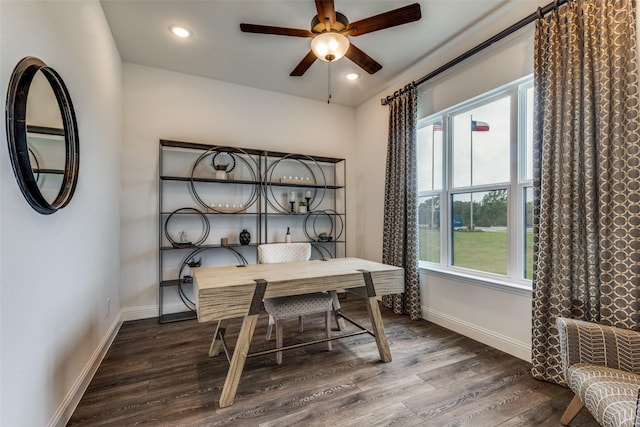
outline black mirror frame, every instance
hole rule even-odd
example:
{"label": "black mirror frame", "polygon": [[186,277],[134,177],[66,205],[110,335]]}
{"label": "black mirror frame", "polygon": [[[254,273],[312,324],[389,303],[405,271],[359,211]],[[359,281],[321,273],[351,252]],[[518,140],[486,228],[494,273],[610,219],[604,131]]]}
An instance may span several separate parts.
{"label": "black mirror frame", "polygon": [[[76,187],[79,169],[79,142],[77,125],[73,105],[67,89],[62,79],[56,71],[37,58],[33,57],[25,57],[16,65],[9,82],[6,104],[6,126],[8,147],[13,170],[20,188],[26,200],[33,209],[42,214],[51,214],[64,207],[70,202]],[[54,201],[50,203],[44,198],[39,188],[30,163],[27,141],[26,109],[29,89],[34,76],[40,70],[48,81],[56,97],[62,118],[65,137],[65,168],[60,190]]]}

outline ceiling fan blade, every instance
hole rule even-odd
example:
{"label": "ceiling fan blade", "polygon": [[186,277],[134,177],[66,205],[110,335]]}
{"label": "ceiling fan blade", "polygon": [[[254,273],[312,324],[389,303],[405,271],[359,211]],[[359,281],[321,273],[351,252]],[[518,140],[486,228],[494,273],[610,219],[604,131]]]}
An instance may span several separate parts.
{"label": "ceiling fan blade", "polygon": [[333,0],[315,0],[316,7],[317,11],[317,15],[320,22],[325,23],[325,18],[329,18],[329,22],[330,28],[326,30],[330,32],[330,29],[334,24],[336,20],[336,15],[335,8]]}
{"label": "ceiling fan blade", "polygon": [[317,58],[313,51],[309,51],[309,52],[296,67],[290,74],[290,76],[302,76],[310,67],[314,63]]}
{"label": "ceiling fan blade", "polygon": [[357,36],[392,27],[416,21],[421,19],[421,12],[419,3],[415,3],[410,5],[357,21],[349,24],[346,29],[349,35],[353,36]]}
{"label": "ceiling fan blade", "polygon": [[261,25],[241,23],[240,26],[242,32],[265,34],[278,35],[298,37],[314,37],[313,33],[307,30],[278,27]]}
{"label": "ceiling fan blade", "polygon": [[352,61],[370,74],[373,74],[382,69],[382,65],[377,62],[361,50],[351,43],[345,55],[348,58]]}

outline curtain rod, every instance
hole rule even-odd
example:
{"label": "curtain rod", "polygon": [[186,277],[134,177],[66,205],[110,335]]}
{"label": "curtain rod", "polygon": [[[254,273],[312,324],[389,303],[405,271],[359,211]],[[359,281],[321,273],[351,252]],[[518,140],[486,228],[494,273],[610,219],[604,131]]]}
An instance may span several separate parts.
{"label": "curtain rod", "polygon": [[[411,84],[417,86],[422,84],[479,52],[500,40],[529,24],[541,18],[548,13],[556,9],[561,5],[572,0],[556,0],[543,7],[539,7],[536,11],[497,34],[431,72]],[[389,96],[381,99],[381,105],[387,105],[406,90],[400,89],[394,92],[393,96]]]}

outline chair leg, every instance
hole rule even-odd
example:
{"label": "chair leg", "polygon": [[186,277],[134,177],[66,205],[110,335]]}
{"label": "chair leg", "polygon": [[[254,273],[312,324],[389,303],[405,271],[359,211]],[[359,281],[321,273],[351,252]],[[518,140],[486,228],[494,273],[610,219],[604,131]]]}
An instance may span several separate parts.
{"label": "chair leg", "polygon": [[[275,321],[276,331],[276,348],[281,348],[283,345],[283,325],[281,320],[277,320]],[[282,365],[282,351],[278,351],[276,354],[276,361],[278,365]]]}
{"label": "chair leg", "polygon": [[[331,337],[331,317],[333,312],[334,311],[330,310],[326,312],[325,313],[325,323],[326,337],[329,338]],[[332,341],[327,341],[328,349],[328,351],[332,351]]]}
{"label": "chair leg", "polygon": [[577,415],[584,405],[584,403],[575,394],[572,400],[567,407],[563,415],[562,416],[560,421],[563,426],[567,426],[575,417]]}
{"label": "chair leg", "polygon": [[271,338],[271,335],[274,322],[274,319],[272,315],[269,315],[268,327],[267,330],[266,339],[268,342]]}

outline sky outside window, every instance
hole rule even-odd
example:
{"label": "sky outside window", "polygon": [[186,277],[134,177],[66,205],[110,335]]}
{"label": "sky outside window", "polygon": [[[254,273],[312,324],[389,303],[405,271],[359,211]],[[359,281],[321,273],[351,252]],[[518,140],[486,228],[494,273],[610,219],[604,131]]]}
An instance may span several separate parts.
{"label": "sky outside window", "polygon": [[418,144],[417,151],[419,170],[426,170],[426,173],[418,173],[418,191],[426,191],[441,190],[443,184],[442,180],[443,170],[443,154],[442,156],[443,141],[442,122],[440,121],[421,128],[417,132],[417,138]]}
{"label": "sky outside window", "polygon": [[526,130],[525,163],[525,180],[533,180],[533,112],[534,108],[533,101],[534,100],[533,87],[531,87],[526,90]]}
{"label": "sky outside window", "polygon": [[[453,187],[465,187],[473,185],[482,185],[506,182],[510,181],[510,150],[511,124],[510,107],[511,97],[508,96],[476,108],[453,116]],[[488,125],[488,130],[472,131],[472,121],[480,122]]]}

